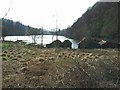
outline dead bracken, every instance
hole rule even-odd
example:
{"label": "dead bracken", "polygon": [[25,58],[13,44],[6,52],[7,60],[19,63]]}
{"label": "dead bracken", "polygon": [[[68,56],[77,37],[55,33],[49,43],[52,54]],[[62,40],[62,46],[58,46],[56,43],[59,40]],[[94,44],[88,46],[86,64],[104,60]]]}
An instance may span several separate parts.
{"label": "dead bracken", "polygon": [[[49,49],[45,48],[35,48],[29,47],[29,49],[26,47],[22,47],[21,45],[21,49],[16,49],[20,47],[15,47],[13,48],[12,52],[9,48],[7,51],[6,49],[7,53],[3,53],[5,52],[3,49],[2,56],[3,60],[2,64],[3,72],[3,88],[7,88],[9,87],[16,88],[20,88],[29,87],[34,88],[38,87],[38,88],[42,87],[47,88],[53,87],[60,88],[58,87],[65,88],[63,87],[71,88],[75,88],[73,87],[80,88],[102,88],[106,87],[109,88],[110,87],[114,88],[118,87],[116,83],[118,81],[118,77],[117,75],[118,71],[117,62],[118,62],[116,58],[118,53],[118,52],[112,49],[104,50],[105,49],[100,49],[88,50],[86,49],[83,51],[79,49],[78,50],[66,49],[57,49],[53,48]],[[17,50],[15,52],[14,48]],[[14,77],[13,79],[13,75],[15,75]],[[103,54],[106,53],[108,54]]]}

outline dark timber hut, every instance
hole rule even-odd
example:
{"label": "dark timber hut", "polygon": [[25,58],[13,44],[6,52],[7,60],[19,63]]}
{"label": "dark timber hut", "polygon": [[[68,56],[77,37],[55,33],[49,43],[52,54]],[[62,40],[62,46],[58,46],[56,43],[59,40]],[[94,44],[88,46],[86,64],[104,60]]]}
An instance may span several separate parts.
{"label": "dark timber hut", "polygon": [[62,42],[60,40],[56,40],[51,43],[49,44],[46,44],[46,47],[49,48],[54,48],[54,47],[58,48],[62,47]]}
{"label": "dark timber hut", "polygon": [[100,48],[100,44],[98,44],[98,42],[92,39],[88,38],[89,39],[84,38],[83,40],[82,38],[82,42],[81,40],[79,44],[78,43],[78,48],[81,49],[89,49]]}
{"label": "dark timber hut", "polygon": [[66,40],[62,42],[62,47],[65,48],[72,48],[72,44],[71,41],[67,40]]}

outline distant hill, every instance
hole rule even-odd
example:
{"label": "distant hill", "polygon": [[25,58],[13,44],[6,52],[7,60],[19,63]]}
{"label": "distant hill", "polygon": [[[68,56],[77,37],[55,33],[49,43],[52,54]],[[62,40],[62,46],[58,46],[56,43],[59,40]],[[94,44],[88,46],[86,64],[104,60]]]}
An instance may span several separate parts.
{"label": "distant hill", "polygon": [[4,37],[9,36],[18,36],[33,35],[37,35],[35,34],[39,35],[43,34],[47,35],[45,34],[50,34],[50,32],[44,29],[43,31],[42,28],[36,28],[26,25],[21,24],[23,23],[13,21],[13,20],[6,19],[2,18],[1,20],[0,18],[0,23],[1,21],[0,25],[0,29],[2,33],[2,37],[4,40]]}
{"label": "distant hill", "polygon": [[78,18],[78,20],[70,27],[68,27],[68,28],[61,31],[60,34],[76,40],[79,41],[83,39],[84,37],[89,38],[102,39],[114,42],[118,42],[118,38],[120,38],[120,36],[118,36],[118,3],[116,2],[112,3],[114,2],[98,2],[92,7],[88,8],[88,10],[81,16],[83,17]]}

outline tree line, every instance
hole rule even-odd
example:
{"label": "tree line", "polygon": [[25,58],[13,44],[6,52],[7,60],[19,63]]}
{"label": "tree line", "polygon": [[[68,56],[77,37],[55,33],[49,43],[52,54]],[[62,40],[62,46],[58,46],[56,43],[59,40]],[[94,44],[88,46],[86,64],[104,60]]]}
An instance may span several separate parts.
{"label": "tree line", "polygon": [[41,29],[43,28],[35,28],[28,25],[25,25],[17,21],[18,22],[15,22],[12,20],[1,18],[0,21],[1,21],[0,26],[1,29],[0,29],[2,33],[1,38],[2,36],[2,39],[3,41],[6,36],[19,36],[34,35],[48,34],[50,33],[46,30]]}

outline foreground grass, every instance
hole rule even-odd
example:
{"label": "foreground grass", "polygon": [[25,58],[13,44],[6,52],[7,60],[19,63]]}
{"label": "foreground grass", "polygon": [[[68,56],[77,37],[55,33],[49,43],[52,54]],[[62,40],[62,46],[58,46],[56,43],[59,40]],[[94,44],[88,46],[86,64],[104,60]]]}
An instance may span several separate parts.
{"label": "foreground grass", "polygon": [[66,88],[94,88],[99,87],[103,88],[105,87],[110,88],[114,88],[118,87],[117,83],[118,77],[118,53],[117,49],[91,49],[93,50],[87,49],[76,50],[68,49],[57,49],[53,48],[49,49],[45,48],[40,48],[23,46],[10,42],[12,43],[7,43],[7,48],[5,47],[6,43],[3,43],[3,50],[1,56],[2,54],[3,60],[3,88],[11,88],[9,87],[16,88],[38,88],[43,87],[47,88],[49,87],[56,88],[54,87],[61,88],[59,87]]}

